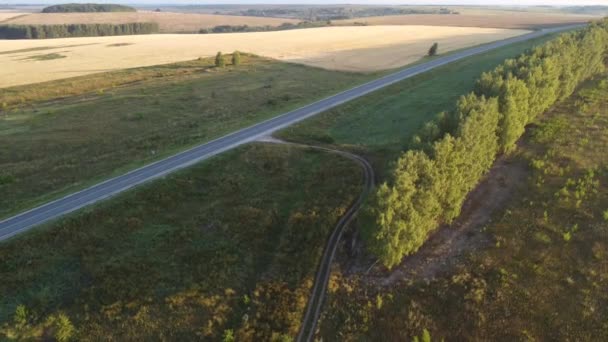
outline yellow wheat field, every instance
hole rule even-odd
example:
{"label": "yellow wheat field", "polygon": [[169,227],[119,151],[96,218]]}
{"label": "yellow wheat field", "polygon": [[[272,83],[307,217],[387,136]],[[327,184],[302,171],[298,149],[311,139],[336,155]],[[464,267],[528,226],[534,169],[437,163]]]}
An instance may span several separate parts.
{"label": "yellow wheat field", "polygon": [[8,21],[17,17],[29,15],[27,13],[11,12],[6,12],[0,11],[0,23],[5,23],[5,21]]}
{"label": "yellow wheat field", "polygon": [[414,15],[400,15],[360,18],[332,21],[337,25],[348,25],[356,23],[363,23],[369,25],[429,25],[438,26],[473,27],[522,29],[538,28],[584,23],[597,19],[597,17],[589,16],[582,16],[541,13],[485,11],[479,13],[468,11],[472,14],[449,15],[422,14]]}
{"label": "yellow wheat field", "polygon": [[[439,43],[440,53],[520,35],[529,32],[524,30],[495,29],[487,28],[419,26],[369,26],[365,27],[330,27],[272,32],[195,35],[181,34],[72,38],[44,40],[26,40],[0,41],[0,87],[14,86],[113,70],[162,64],[195,59],[201,56],[213,56],[218,50],[228,53],[238,50],[285,61],[338,70],[366,72],[400,67],[421,59],[434,41]],[[45,55],[55,59],[44,60]]]}
{"label": "yellow wheat field", "polygon": [[21,16],[6,20],[3,24],[29,24],[44,25],[71,24],[109,23],[116,24],[138,22],[158,22],[161,33],[197,32],[203,28],[208,28],[220,25],[277,26],[283,23],[295,23],[299,20],[276,18],[255,17],[247,16],[235,16],[189,13],[156,12],[142,11],[137,12],[90,13],[35,13]]}

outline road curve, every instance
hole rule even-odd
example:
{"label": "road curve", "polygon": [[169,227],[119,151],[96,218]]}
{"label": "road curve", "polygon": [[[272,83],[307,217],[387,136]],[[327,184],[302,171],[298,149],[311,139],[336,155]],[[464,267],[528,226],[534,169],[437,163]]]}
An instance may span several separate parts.
{"label": "road curve", "polygon": [[573,25],[563,27],[547,29],[465,50],[405,69],[332,96],[306,106],[232,133],[215,140],[200,145],[167,158],[105,181],[83,190],[66,196],[4,220],[0,222],[0,242],[41,224],[120,193],[143,183],[189,166],[215,155],[238,146],[255,140],[260,137],[269,135],[278,130],[357,98],[432,69],[478,54],[511,44],[539,37],[551,33],[569,30],[584,25]]}
{"label": "road curve", "polygon": [[363,169],[363,189],[360,195],[341,218],[329,238],[326,245],[320,262],[317,271],[314,284],[308,300],[307,306],[296,341],[299,342],[308,341],[312,341],[319,317],[326,292],[327,286],[331,272],[331,267],[336,251],[345,229],[354,218],[361,207],[364,201],[371,192],[374,186],[374,172],[372,167],[369,162],[360,156],[343,151],[309,145],[289,144],[291,145],[315,149],[339,155],[355,162]]}

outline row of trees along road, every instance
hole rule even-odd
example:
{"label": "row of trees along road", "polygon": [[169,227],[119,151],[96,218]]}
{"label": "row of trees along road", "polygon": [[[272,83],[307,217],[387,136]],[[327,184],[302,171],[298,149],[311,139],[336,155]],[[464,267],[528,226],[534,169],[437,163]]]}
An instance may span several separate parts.
{"label": "row of trees along road", "polygon": [[380,186],[370,201],[363,218],[364,224],[363,234],[369,249],[386,267],[391,268],[399,264],[403,257],[417,251],[427,239],[430,233],[443,223],[450,223],[459,215],[465,198],[492,166],[497,156],[512,151],[516,142],[525,131],[525,126],[557,102],[571,95],[581,82],[604,71],[608,42],[608,19],[593,24],[579,31],[563,34],[557,38],[515,59],[508,60],[491,72],[484,73],[478,81],[474,92],[460,98],[454,109],[448,113],[441,113],[435,121],[426,125],[412,143],[412,147],[395,162],[388,181]]}
{"label": "row of trees along road", "polygon": [[51,25],[0,25],[0,39],[39,39],[54,38],[77,37],[105,36],[147,34],[156,33],[159,31],[159,25],[156,23],[135,22],[137,23],[111,24],[73,24]]}

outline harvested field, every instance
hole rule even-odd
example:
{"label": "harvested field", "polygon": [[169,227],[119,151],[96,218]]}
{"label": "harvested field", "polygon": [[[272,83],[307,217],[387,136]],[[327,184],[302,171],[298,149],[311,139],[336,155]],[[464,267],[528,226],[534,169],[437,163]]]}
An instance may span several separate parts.
{"label": "harvested field", "polygon": [[443,15],[409,15],[387,16],[360,18],[334,21],[333,23],[337,25],[350,25],[356,23],[365,23],[369,25],[432,25],[436,26],[475,27],[517,29],[534,29],[572,24],[582,23],[597,19],[597,17],[589,16],[582,16],[525,12],[490,11],[477,14]]}
{"label": "harvested field", "polygon": [[220,25],[277,26],[287,22],[292,23],[296,23],[300,20],[285,19],[281,18],[266,18],[258,17],[218,15],[191,13],[151,12],[124,12],[120,13],[36,13],[23,16],[6,21],[5,24],[44,24],[48,25],[59,24],[74,24],[107,23],[116,24],[138,22],[155,22],[159,24],[161,32],[166,33],[197,32],[203,28],[208,28]]}
{"label": "harvested field", "polygon": [[[237,50],[282,60],[330,69],[349,71],[367,72],[399,67],[415,62],[424,57],[433,41],[439,43],[441,53],[520,35],[528,31],[503,29],[419,26],[374,26],[370,27],[329,27],[299,30],[267,32],[197,35],[151,35],[72,38],[45,40],[24,40],[4,41],[0,48],[0,63],[4,66],[0,71],[0,87],[8,87],[113,70],[170,63],[215,55],[217,51],[231,52]],[[67,58],[33,62],[30,58],[42,48],[48,53],[59,53]]]}
{"label": "harvested field", "polygon": [[11,12],[4,12],[0,11],[0,23],[4,23],[4,22],[9,20],[12,18],[28,15],[27,13]]}

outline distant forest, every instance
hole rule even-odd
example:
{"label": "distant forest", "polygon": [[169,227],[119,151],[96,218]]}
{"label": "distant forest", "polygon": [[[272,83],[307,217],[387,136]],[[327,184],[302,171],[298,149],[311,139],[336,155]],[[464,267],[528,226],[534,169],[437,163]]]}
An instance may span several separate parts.
{"label": "distant forest", "polygon": [[71,3],[67,4],[62,4],[50,6],[43,9],[41,13],[70,13],[93,12],[136,12],[136,9],[128,6],[113,4],[78,3],[77,3]]}
{"label": "distant forest", "polygon": [[460,14],[448,8],[414,8],[392,7],[297,7],[287,6],[283,8],[278,7],[262,8],[256,8],[223,13],[224,14],[264,17],[272,17],[289,18],[305,20],[313,22],[318,21],[322,21],[348,19],[369,17],[376,16],[399,15],[418,14]]}
{"label": "distant forest", "polygon": [[561,8],[560,9],[562,12],[578,14],[591,15],[608,15],[608,6],[570,6]]}
{"label": "distant forest", "polygon": [[41,39],[54,38],[77,37],[104,36],[126,35],[147,34],[159,32],[159,27],[157,23],[126,23],[124,24],[75,24],[53,25],[0,25],[0,39]]}
{"label": "distant forest", "polygon": [[218,33],[252,32],[256,32],[279,31],[295,29],[312,28],[320,27],[331,26],[331,22],[327,21],[321,22],[311,22],[306,21],[295,24],[289,23],[284,23],[278,26],[272,26],[268,25],[264,26],[233,25],[222,25],[216,26],[212,28],[204,28],[199,31],[201,34]]}

